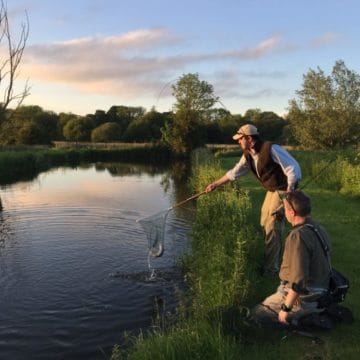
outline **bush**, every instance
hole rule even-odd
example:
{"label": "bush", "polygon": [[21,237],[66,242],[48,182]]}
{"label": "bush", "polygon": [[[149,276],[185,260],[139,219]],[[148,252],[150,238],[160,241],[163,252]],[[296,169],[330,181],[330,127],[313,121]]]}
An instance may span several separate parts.
{"label": "bush", "polygon": [[94,142],[106,142],[119,141],[121,138],[121,130],[120,126],[116,123],[112,122],[107,122],[97,127],[92,131],[91,136],[91,141]]}
{"label": "bush", "polygon": [[[346,160],[339,160],[338,163],[341,186],[340,192],[353,195],[360,196],[360,164],[353,164]],[[360,160],[360,153],[356,159]]]}

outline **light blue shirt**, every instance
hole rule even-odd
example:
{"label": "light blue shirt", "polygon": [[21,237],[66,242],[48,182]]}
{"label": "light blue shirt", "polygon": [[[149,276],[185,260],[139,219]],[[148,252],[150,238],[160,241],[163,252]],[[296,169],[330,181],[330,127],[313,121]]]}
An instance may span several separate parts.
{"label": "light blue shirt", "polygon": [[[298,163],[287,151],[277,144],[273,144],[271,147],[271,156],[274,162],[280,165],[284,173],[287,177],[288,185],[291,189],[294,189],[295,185],[301,178],[301,169]],[[244,155],[243,154],[238,163],[230,170],[226,174],[229,180],[233,181],[242,176],[248,173],[250,169]],[[256,171],[257,171],[258,154],[254,154],[249,152],[254,162]]]}

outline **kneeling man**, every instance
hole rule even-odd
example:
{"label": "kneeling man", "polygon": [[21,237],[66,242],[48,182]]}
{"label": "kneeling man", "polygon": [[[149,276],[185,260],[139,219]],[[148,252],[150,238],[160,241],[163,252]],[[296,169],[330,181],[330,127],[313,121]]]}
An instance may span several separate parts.
{"label": "kneeling man", "polygon": [[318,300],[327,292],[330,276],[329,262],[318,236],[330,247],[329,239],[324,229],[310,218],[311,204],[309,197],[301,191],[294,191],[287,194],[283,201],[286,218],[293,227],[286,238],[284,252],[281,267],[279,274],[280,284],[276,292],[268,297],[260,304],[251,309],[251,317],[258,323],[264,325],[277,323],[278,325],[291,324],[296,325],[298,320],[305,315],[322,312],[323,308],[319,307]]}

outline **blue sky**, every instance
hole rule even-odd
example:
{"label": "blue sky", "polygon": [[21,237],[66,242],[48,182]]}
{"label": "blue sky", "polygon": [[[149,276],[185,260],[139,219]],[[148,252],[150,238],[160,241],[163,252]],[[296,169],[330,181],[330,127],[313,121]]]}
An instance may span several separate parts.
{"label": "blue sky", "polygon": [[360,73],[359,19],[360,1],[356,0],[215,0],[70,0],[55,1],[47,0],[7,0],[7,7],[14,37],[19,33],[19,25],[28,15],[30,31],[17,83],[21,87],[24,80],[28,78],[32,93],[24,103],[28,105],[40,105],[43,109],[57,112],[70,112],[81,115],[94,112],[98,109],[107,111],[112,105],[143,106],[149,111],[154,105],[158,111],[169,111],[174,103],[171,86],[185,73],[198,73],[200,78],[212,84],[221,104],[234,114],[242,114],[250,108],[258,108],[264,111],[274,111],[283,116],[287,111],[289,100],[296,97],[296,90],[301,89],[303,77],[309,70],[319,67],[328,75],[337,60],[342,59],[350,70]]}

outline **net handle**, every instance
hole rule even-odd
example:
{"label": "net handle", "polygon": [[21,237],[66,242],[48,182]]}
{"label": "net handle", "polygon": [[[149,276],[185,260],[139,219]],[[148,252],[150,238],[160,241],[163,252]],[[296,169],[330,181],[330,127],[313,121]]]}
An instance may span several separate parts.
{"label": "net handle", "polygon": [[192,196],[172,206],[167,210],[171,210],[184,204],[188,202],[197,198],[206,193],[206,189],[205,191],[195,194]]}

